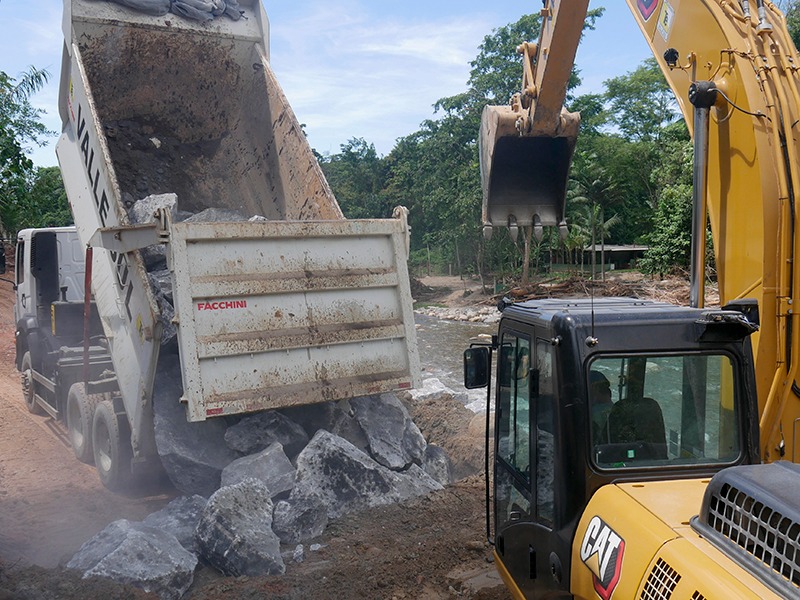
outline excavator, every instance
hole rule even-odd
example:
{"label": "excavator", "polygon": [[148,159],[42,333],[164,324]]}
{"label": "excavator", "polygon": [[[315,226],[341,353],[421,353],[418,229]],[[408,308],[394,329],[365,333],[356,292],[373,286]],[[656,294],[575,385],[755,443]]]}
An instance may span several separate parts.
{"label": "excavator", "polygon": [[[800,60],[782,13],[771,0],[625,0],[672,89],[695,144],[690,305],[685,307],[628,298],[551,299],[501,303],[502,319],[491,341],[476,341],[464,353],[465,386],[494,390],[494,428],[486,411],[487,534],[498,571],[514,598],[643,599],[800,598],[800,311],[800,173]],[[540,41],[519,46],[524,62],[522,87],[508,105],[484,108],[480,140],[484,234],[506,227],[513,236],[522,228],[565,227],[564,208],[569,170],[581,117],[564,109],[566,88],[588,7],[588,0],[544,0]],[[721,307],[705,307],[705,231],[711,223]]]}

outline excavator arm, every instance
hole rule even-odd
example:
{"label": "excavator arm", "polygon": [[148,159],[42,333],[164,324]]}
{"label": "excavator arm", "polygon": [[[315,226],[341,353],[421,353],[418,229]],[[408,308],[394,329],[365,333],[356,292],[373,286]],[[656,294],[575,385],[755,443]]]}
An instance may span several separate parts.
{"label": "excavator arm", "polygon": [[523,43],[518,50],[524,57],[524,74],[521,92],[513,96],[508,106],[488,106],[483,110],[480,137],[481,170],[483,193],[482,216],[485,236],[490,236],[493,227],[508,227],[515,238],[519,227],[531,227],[540,237],[543,226],[565,226],[563,219],[568,174],[577,137],[580,120],[579,113],[570,113],[563,107],[570,76],[588,7],[588,0],[546,0],[542,9],[542,23],[539,44]]}

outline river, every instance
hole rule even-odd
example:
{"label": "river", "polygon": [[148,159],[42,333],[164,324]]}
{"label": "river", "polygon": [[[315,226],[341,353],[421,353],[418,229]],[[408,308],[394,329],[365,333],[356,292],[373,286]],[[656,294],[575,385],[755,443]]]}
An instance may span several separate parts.
{"label": "river", "polygon": [[497,332],[497,325],[443,320],[416,313],[415,317],[417,338],[423,379],[436,378],[449,388],[458,393],[468,393],[469,402],[485,400],[486,393],[484,389],[467,391],[463,385],[463,351],[469,347],[470,339],[482,334],[491,334]]}

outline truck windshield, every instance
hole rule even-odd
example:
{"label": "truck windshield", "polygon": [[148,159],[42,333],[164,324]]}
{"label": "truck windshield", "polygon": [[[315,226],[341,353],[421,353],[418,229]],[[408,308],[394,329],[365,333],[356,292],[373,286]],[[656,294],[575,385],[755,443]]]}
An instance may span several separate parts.
{"label": "truck windshield", "polygon": [[591,363],[587,374],[591,417],[592,459],[599,468],[636,468],[644,466],[712,464],[734,462],[740,454],[736,385],[732,360],[728,355],[697,355],[673,356],[619,356],[598,358]]}

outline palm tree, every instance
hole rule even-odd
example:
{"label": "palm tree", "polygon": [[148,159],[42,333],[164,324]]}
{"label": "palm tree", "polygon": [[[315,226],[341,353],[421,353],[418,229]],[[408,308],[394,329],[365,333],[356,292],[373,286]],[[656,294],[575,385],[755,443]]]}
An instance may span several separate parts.
{"label": "palm tree", "polygon": [[584,205],[588,209],[593,252],[592,265],[592,278],[595,278],[595,268],[594,249],[596,245],[596,239],[599,233],[601,247],[601,279],[605,281],[605,240],[610,234],[610,229],[622,221],[616,214],[606,221],[605,216],[605,211],[621,203],[623,198],[617,181],[600,163],[596,155],[591,154],[587,156],[576,155],[572,177],[573,183],[571,202],[578,205]]}

